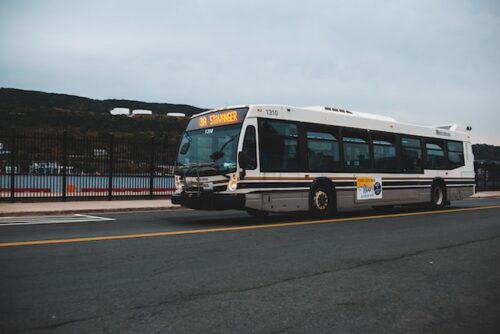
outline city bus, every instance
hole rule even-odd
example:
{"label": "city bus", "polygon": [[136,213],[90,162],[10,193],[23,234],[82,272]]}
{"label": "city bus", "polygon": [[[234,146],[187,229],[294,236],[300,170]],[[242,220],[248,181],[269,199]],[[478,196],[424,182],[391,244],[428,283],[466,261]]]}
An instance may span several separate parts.
{"label": "city bus", "polygon": [[460,200],[473,194],[475,187],[470,127],[457,124],[422,126],[399,122],[390,117],[323,106],[301,108],[283,105],[246,105],[212,110],[192,116],[181,139],[176,165],[175,179],[176,189],[172,197],[172,203],[195,209],[210,210],[241,209],[255,216],[264,216],[271,212],[307,211],[318,217],[327,217],[341,208],[364,206],[376,208],[388,208],[398,205],[422,203],[437,209],[449,204],[451,200]]}

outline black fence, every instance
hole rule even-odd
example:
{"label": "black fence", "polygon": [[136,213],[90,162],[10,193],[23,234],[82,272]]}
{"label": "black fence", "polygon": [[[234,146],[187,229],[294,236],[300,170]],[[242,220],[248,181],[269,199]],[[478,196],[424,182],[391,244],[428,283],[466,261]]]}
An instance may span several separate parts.
{"label": "black fence", "polygon": [[102,137],[93,137],[75,138],[68,132],[52,135],[19,132],[14,129],[0,133],[0,201],[14,201],[41,199],[78,200],[84,199],[147,198],[171,195],[175,189],[174,172],[175,148],[167,146],[167,138],[157,138],[153,137],[142,140],[134,140],[117,138],[112,134]]}
{"label": "black fence", "polygon": [[476,191],[500,191],[500,161],[488,160],[479,160],[474,163],[475,168],[476,182]]}

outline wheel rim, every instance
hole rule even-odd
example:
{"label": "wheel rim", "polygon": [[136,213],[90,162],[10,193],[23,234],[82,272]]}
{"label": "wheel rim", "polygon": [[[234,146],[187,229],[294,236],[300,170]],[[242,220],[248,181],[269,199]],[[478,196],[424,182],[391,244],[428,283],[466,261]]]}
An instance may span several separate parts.
{"label": "wheel rim", "polygon": [[441,205],[443,201],[443,193],[442,189],[439,186],[434,189],[434,201],[436,205]]}
{"label": "wheel rim", "polygon": [[313,200],[314,206],[319,210],[326,210],[328,206],[329,200],[328,195],[324,192],[320,190],[316,192],[313,198]]}

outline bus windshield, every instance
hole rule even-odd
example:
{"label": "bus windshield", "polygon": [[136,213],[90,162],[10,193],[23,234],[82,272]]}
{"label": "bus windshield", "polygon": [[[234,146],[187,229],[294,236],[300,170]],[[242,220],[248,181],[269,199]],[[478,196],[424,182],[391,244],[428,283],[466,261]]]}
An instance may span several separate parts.
{"label": "bus windshield", "polygon": [[196,172],[205,175],[213,175],[230,173],[236,171],[236,158],[238,141],[242,123],[249,108],[238,108],[217,111],[203,114],[190,120],[186,130],[182,136],[179,152],[177,160],[177,165],[186,172],[193,167],[198,167]]}
{"label": "bus windshield", "polygon": [[213,128],[201,129],[184,132],[181,141],[180,148],[177,160],[177,165],[181,167],[194,167],[196,166],[205,167],[203,174],[222,174],[234,172],[236,169],[236,158],[238,141],[241,128],[241,123],[236,125],[222,126]]}

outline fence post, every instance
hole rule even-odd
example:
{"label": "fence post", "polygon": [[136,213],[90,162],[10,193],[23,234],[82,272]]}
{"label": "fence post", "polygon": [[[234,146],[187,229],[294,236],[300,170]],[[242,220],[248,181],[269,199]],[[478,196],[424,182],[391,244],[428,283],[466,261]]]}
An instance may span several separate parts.
{"label": "fence post", "polygon": [[479,192],[478,191],[479,183],[479,177],[478,173],[479,175],[478,171],[475,171],[475,193]]}
{"label": "fence post", "polygon": [[113,195],[113,161],[114,141],[114,137],[113,133],[109,133],[109,164],[108,169],[109,167],[108,176],[108,200],[111,200]]}
{"label": "fence post", "polygon": [[155,136],[152,136],[151,139],[151,148],[150,167],[150,177],[149,182],[150,194],[149,194],[152,199],[153,195],[154,179],[155,151]]}
{"label": "fence post", "polygon": [[63,133],[63,141],[62,162],[63,166],[62,175],[63,179],[62,180],[62,193],[63,201],[66,201],[67,197],[67,132],[66,129]]}
{"label": "fence post", "polygon": [[10,174],[10,202],[13,203],[15,202],[15,166],[16,160],[15,162],[16,140],[16,129],[12,127],[11,132],[11,150],[10,169],[11,167]]}

